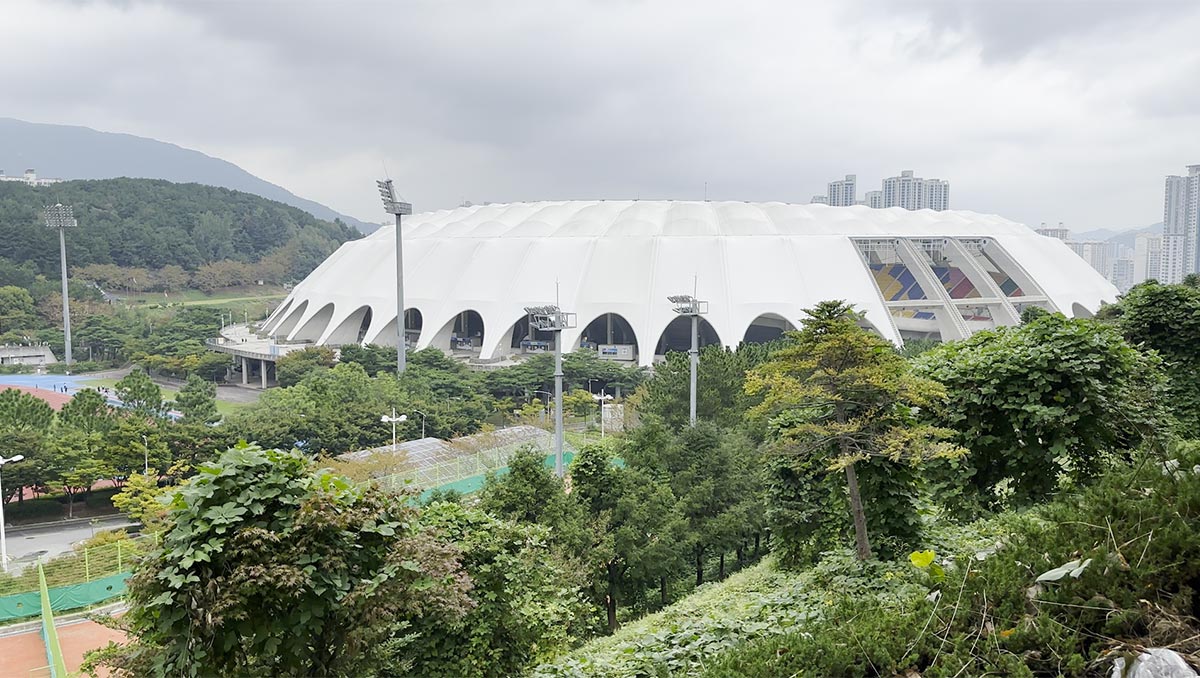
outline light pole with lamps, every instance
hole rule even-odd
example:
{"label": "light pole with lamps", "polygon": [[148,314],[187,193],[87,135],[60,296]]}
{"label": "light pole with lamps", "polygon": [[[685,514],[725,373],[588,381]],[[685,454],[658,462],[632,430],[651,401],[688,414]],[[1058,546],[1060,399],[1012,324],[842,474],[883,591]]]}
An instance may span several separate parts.
{"label": "light pole with lamps", "polygon": [[708,301],[698,301],[694,295],[684,295],[668,296],[669,301],[675,304],[675,312],[683,316],[689,316],[691,320],[691,347],[689,351],[690,361],[690,383],[689,416],[690,425],[695,426],[697,422],[697,378],[699,347],[699,316],[708,312]]}
{"label": "light pole with lamps", "polygon": [[60,244],[61,279],[65,349],[65,361],[68,371],[73,362],[70,317],[68,282],[68,274],[65,244],[65,232],[67,228],[77,227],[77,222],[73,215],[73,206],[59,204],[51,206],[45,206],[44,216],[46,227],[58,230]]}
{"label": "light pole with lamps", "polygon": [[[5,521],[3,513],[3,495],[2,486],[0,486],[0,561],[3,565],[3,570],[6,574],[9,570],[5,528]],[[9,463],[18,462],[23,460],[24,456],[19,454],[7,459],[0,457],[0,468]]]}
{"label": "light pole with lamps", "polygon": [[392,453],[394,454],[397,450],[397,435],[396,424],[407,421],[407,415],[401,415],[397,416],[396,410],[393,406],[392,411],[392,416],[382,415],[381,418],[381,422],[386,423],[390,423],[392,428]]}
{"label": "light pole with lamps", "polygon": [[530,320],[531,327],[538,331],[554,333],[555,357],[555,474],[561,479],[565,474],[563,454],[563,420],[562,397],[563,379],[562,356],[562,330],[576,327],[576,318],[574,313],[565,313],[556,305],[545,305],[547,306],[528,307],[524,309]]}
{"label": "light pole with lamps", "polygon": [[592,398],[598,401],[600,408],[600,433],[602,440],[605,434],[604,421],[604,414],[605,402],[613,399],[613,396],[605,393],[603,389],[600,394],[593,394]]}
{"label": "light pole with lamps", "polygon": [[398,336],[397,363],[398,375],[402,375],[406,367],[406,328],[403,289],[403,255],[401,225],[401,216],[412,214],[412,207],[410,203],[398,201],[395,194],[392,179],[376,181],[386,212],[395,216],[396,283],[397,297],[397,328]]}
{"label": "light pole with lamps", "polygon": [[421,437],[425,439],[426,427],[426,419],[427,415],[419,410],[413,410],[413,412],[421,416]]}

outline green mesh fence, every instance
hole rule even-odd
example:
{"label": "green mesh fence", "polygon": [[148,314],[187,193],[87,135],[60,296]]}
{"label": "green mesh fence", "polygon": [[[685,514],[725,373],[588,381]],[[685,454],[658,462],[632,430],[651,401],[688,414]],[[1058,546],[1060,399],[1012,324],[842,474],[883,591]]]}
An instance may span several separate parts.
{"label": "green mesh fence", "polygon": [[38,615],[42,612],[40,590],[43,578],[49,592],[50,609],[57,612],[91,606],[122,595],[133,560],[147,552],[155,543],[158,535],[142,535],[118,539],[109,543],[88,547],[53,559],[36,567],[28,567],[18,574],[0,575],[0,623]]}

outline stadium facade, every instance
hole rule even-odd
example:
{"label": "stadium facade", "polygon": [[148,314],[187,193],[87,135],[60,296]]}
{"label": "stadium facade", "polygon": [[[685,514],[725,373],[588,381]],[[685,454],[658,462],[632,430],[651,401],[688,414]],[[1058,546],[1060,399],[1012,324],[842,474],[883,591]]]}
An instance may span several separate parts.
{"label": "stadium facade", "polygon": [[[564,348],[593,347],[603,357],[648,365],[668,350],[687,347],[688,320],[676,316],[667,296],[693,293],[710,304],[701,324],[703,342],[734,346],[743,341],[765,341],[798,325],[803,310],[827,299],[844,299],[865,313],[863,323],[896,344],[910,337],[962,338],[983,328],[1016,324],[1024,307],[1036,306],[1074,316],[1089,316],[1119,292],[1064,244],[1004,218],[965,211],[906,210],[775,203],[671,201],[566,201],[481,205],[405,217],[405,328],[408,343],[418,349],[433,346],[480,363],[547,349],[553,337],[530,331],[524,307],[555,302],[578,317],[577,327],[563,332]],[[297,286],[261,327],[260,334],[282,344],[396,344],[393,227],[383,227],[372,235],[346,243]]]}

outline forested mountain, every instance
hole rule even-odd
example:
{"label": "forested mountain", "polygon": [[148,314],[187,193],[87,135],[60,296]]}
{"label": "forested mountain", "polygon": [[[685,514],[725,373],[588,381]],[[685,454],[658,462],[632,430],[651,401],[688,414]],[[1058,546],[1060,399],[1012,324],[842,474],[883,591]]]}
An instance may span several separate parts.
{"label": "forested mountain", "polygon": [[0,256],[17,264],[34,263],[38,272],[58,274],[58,236],[43,225],[42,206],[57,203],[72,204],[80,226],[70,232],[67,241],[69,263],[73,269],[98,264],[157,269],[174,265],[190,270],[221,261],[252,263],[274,253],[286,253],[284,267],[291,279],[302,278],[342,243],[359,236],[357,231],[344,223],[323,221],[302,210],[248,193],[197,184],[177,184],[161,180],[137,179],[70,181],[38,188],[15,182],[0,182]]}
{"label": "forested mountain", "polygon": [[182,183],[192,182],[243,191],[300,208],[319,218],[331,221],[338,218],[366,234],[379,227],[339,213],[324,205],[297,196],[283,188],[253,175],[232,163],[162,141],[125,134],[103,132],[84,127],[36,123],[0,117],[0,168],[15,176],[27,168],[34,168],[42,176],[69,179],[104,179],[122,177],[162,179]]}

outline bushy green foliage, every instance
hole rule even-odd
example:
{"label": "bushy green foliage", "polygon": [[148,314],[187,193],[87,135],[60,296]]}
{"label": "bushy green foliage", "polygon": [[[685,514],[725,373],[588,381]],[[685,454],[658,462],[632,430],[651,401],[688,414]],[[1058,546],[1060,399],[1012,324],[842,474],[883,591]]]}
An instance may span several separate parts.
{"label": "bushy green foliage", "polygon": [[553,656],[571,641],[569,630],[583,611],[578,592],[579,579],[551,547],[547,528],[510,522],[491,517],[483,511],[451,503],[432,503],[421,512],[420,522],[461,552],[461,564],[473,583],[469,595],[475,606],[463,617],[451,620],[420,617],[413,619],[411,630],[417,637],[405,651],[412,659],[411,676],[476,678],[512,676],[537,659]]}
{"label": "bushy green foliage", "polygon": [[141,416],[150,418],[162,416],[166,411],[166,404],[163,399],[161,388],[150,379],[146,372],[135,369],[116,383],[114,390],[122,403],[123,407]]}
{"label": "bushy green foliage", "polygon": [[318,370],[325,369],[331,369],[335,363],[335,354],[331,348],[323,346],[311,346],[298,351],[293,351],[282,356],[276,363],[276,376],[279,386],[287,387],[296,385],[306,377]]}
{"label": "bushy green foliage", "polygon": [[[746,395],[743,387],[746,372],[764,361],[775,351],[792,343],[791,334],[770,344],[741,344],[733,351],[717,345],[706,346],[700,351],[697,378],[697,418],[724,427],[739,426],[746,410],[754,401]],[[689,424],[690,374],[690,356],[683,352],[669,352],[664,363],[656,366],[654,377],[639,390],[636,402],[639,412],[664,422],[669,428],[677,429]]]}
{"label": "bushy green foliage", "polygon": [[1157,439],[1164,419],[1164,383],[1157,359],[1133,349],[1113,328],[1088,320],[1046,314],[1023,325],[980,332],[965,340],[947,343],[915,360],[916,370],[946,387],[946,405],[928,411],[938,423],[957,432],[956,441],[971,451],[969,456],[943,468],[949,489],[943,499],[966,488],[968,501],[995,499],[997,487],[1019,504],[1043,499],[1058,485],[1060,476],[1075,483],[1095,476],[1103,467],[1107,456]]}
{"label": "bushy green foliage", "polygon": [[45,401],[34,396],[12,388],[6,388],[0,392],[0,430],[23,430],[44,432],[48,430],[54,418],[54,411]]}
{"label": "bushy green foliage", "polygon": [[240,445],[198,469],[198,474],[173,493],[163,544],[143,561],[129,582],[129,610],[122,618],[136,640],[121,650],[108,652],[111,664],[137,675],[164,676],[245,675],[310,676],[361,676],[387,668],[403,673],[406,616],[457,618],[472,606],[465,593],[470,584],[459,566],[457,550],[440,544],[418,526],[415,512],[398,497],[355,487],[341,477],[315,469],[303,454]]}
{"label": "bushy green foliage", "polygon": [[753,642],[711,664],[704,676],[847,676],[902,675],[908,670],[930,678],[963,675],[1077,676],[1107,674],[1102,657],[1126,648],[1169,646],[1186,653],[1197,650],[1196,590],[1193,586],[1200,576],[1200,538],[1192,527],[1200,514],[1200,444],[1179,445],[1165,462],[1144,458],[1135,466],[1110,473],[1093,486],[1032,513],[1003,515],[980,525],[983,531],[1001,533],[1000,539],[976,553],[957,551],[940,558],[947,568],[943,579],[928,579],[929,596],[882,603],[837,593],[823,621],[799,632]]}
{"label": "bushy green foliage", "polygon": [[1188,285],[1164,285],[1151,281],[1136,286],[1120,300],[1119,304],[1110,308],[1110,315],[1116,317],[1116,325],[1124,336],[1133,344],[1156,351],[1163,360],[1169,380],[1169,393],[1163,399],[1174,413],[1180,426],[1180,434],[1186,437],[1200,436],[1200,290]]}

